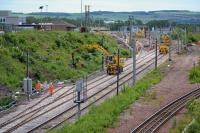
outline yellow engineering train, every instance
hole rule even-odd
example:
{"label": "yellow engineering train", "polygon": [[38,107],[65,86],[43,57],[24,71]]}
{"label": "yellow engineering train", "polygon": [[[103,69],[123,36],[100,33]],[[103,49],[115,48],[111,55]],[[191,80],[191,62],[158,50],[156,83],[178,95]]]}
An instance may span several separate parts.
{"label": "yellow engineering train", "polygon": [[167,54],[169,52],[170,38],[169,36],[165,34],[166,35],[162,35],[161,38],[161,44],[159,50],[160,54]]}
{"label": "yellow engineering train", "polygon": [[107,74],[112,75],[116,75],[118,72],[118,62],[119,60],[119,73],[123,72],[124,65],[125,61],[125,58],[121,58],[121,56],[118,60],[118,56],[117,54],[112,54],[112,55],[106,50],[101,46],[97,44],[91,44],[89,45],[84,45],[80,48],[78,49],[95,49],[100,52],[104,55],[106,60],[105,63],[106,61]]}

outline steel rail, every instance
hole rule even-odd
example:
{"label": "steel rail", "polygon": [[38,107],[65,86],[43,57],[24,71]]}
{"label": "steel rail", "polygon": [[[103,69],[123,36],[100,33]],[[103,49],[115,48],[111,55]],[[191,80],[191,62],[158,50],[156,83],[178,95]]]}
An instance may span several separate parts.
{"label": "steel rail", "polygon": [[200,88],[195,90],[190,92],[191,93],[186,94],[183,96],[173,101],[156,112],[134,129],[130,132],[133,133],[152,133],[156,131],[166,122],[180,110],[186,105],[187,101],[191,99],[195,99],[199,97],[200,97]]}

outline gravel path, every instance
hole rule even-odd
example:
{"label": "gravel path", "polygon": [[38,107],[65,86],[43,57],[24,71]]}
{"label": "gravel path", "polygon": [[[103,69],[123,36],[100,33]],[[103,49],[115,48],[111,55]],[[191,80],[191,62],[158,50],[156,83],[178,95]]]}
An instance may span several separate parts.
{"label": "gravel path", "polygon": [[[191,48],[193,52],[189,54],[181,55],[183,56],[176,55],[175,54],[173,58],[174,60],[174,64],[169,67],[162,70],[165,75],[165,76],[161,82],[149,90],[145,96],[140,98],[140,99],[133,104],[121,114],[118,122],[116,123],[114,128],[110,128],[106,131],[109,133],[130,133],[130,132],[133,128],[137,126],[146,119],[159,109],[172,101],[177,98],[191,91],[192,90],[197,88],[196,84],[192,86],[188,80],[188,72],[191,68],[193,66],[193,62],[198,60],[198,58],[200,55],[200,47],[194,47],[192,48]],[[167,133],[168,129],[169,129],[171,124],[167,123],[166,123],[165,127],[160,129],[159,133]]]}

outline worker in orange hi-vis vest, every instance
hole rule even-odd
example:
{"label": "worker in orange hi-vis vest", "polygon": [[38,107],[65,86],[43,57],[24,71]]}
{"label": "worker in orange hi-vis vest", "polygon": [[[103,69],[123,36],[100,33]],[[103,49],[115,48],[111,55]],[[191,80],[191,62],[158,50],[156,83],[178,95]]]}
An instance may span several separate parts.
{"label": "worker in orange hi-vis vest", "polygon": [[39,92],[40,92],[42,86],[39,80],[38,83],[36,85],[36,91]]}
{"label": "worker in orange hi-vis vest", "polygon": [[54,87],[52,83],[51,82],[48,90],[50,95],[52,95],[54,90]]}

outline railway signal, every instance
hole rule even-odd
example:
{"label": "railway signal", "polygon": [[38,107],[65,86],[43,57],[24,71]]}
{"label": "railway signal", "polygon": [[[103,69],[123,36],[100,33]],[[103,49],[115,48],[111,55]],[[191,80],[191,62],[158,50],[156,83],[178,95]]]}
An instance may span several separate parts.
{"label": "railway signal", "polygon": [[75,85],[75,89],[73,95],[74,93],[73,97],[74,103],[77,103],[78,104],[78,108],[77,117],[80,118],[81,114],[81,103],[84,103],[86,101],[87,97],[87,75],[86,77],[77,81],[76,81]]}
{"label": "railway signal", "polygon": [[26,68],[26,78],[24,80],[24,84],[23,88],[25,93],[26,93],[28,101],[30,101],[30,95],[32,92],[32,79],[29,78],[29,51],[27,51],[27,55]]}

